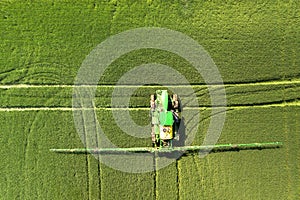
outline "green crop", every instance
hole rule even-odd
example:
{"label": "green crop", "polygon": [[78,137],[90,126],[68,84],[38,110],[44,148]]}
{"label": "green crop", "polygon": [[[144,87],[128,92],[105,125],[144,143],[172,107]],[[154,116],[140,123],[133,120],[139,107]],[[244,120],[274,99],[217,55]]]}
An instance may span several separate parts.
{"label": "green crop", "polygon": [[[300,196],[299,150],[300,142],[299,104],[300,82],[299,1],[249,1],[215,1],[193,0],[164,1],[152,0],[142,1],[112,0],[104,1],[78,0],[44,0],[40,1],[18,0],[2,0],[0,4],[0,27],[1,31],[0,56],[0,154],[2,159],[0,166],[0,199],[261,199],[296,199]],[[280,141],[284,144],[283,148],[277,149],[213,153],[201,159],[195,154],[185,156],[163,169],[143,174],[131,174],[115,170],[99,162],[93,155],[79,154],[56,154],[48,151],[53,148],[85,148],[75,128],[71,109],[73,92],[72,87],[78,71],[87,55],[99,44],[110,36],[138,27],[161,27],[182,32],[196,41],[209,53],[219,70],[225,85],[227,101],[226,121],[217,144]],[[194,89],[200,108],[199,127],[192,145],[201,145],[208,130],[211,119],[211,103],[208,88],[203,79],[187,61],[176,54],[156,49],[140,49],[121,56],[111,64],[100,78],[94,99],[97,117],[106,136],[118,147],[151,147],[150,129],[148,138],[135,138],[124,133],[114,120],[111,108],[111,100],[114,86],[123,74],[137,66],[148,63],[158,63],[170,66],[185,76]],[[159,86],[144,86],[137,89],[129,99],[130,117],[139,125],[149,125],[149,97],[158,89],[166,88]],[[115,98],[124,98],[129,88],[123,87],[124,94]]]}

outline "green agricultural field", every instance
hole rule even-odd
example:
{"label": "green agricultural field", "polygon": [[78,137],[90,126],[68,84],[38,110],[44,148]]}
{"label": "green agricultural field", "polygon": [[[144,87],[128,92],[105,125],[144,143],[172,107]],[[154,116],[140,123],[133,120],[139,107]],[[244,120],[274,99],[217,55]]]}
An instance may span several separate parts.
{"label": "green agricultural field", "polygon": [[[1,0],[0,5],[0,27],[1,33],[0,54],[0,153],[2,160],[0,166],[0,199],[184,199],[298,199],[300,195],[300,101],[300,1],[271,0],[263,1],[182,0],[170,1],[149,0],[145,1],[125,0],[80,0],[76,1],[64,0]],[[218,144],[283,141],[283,148],[274,149],[222,152],[212,153],[203,158],[199,157],[197,153],[184,156],[162,169],[145,173],[128,173],[117,170],[98,161],[92,154],[58,154],[48,151],[53,148],[83,148],[84,146],[74,124],[72,108],[73,86],[78,71],[86,56],[99,44],[109,37],[119,33],[139,27],[160,27],[178,31],[192,38],[205,48],[217,66],[223,79],[227,97],[226,120]],[[150,130],[148,138],[136,138],[127,134],[118,126],[113,117],[113,109],[123,113],[128,110],[133,121],[139,125],[149,125],[149,95],[166,86],[148,85],[138,87],[134,85],[119,86],[125,94],[132,88],[137,88],[130,98],[128,106],[113,107],[112,102],[114,87],[123,74],[140,65],[148,63],[160,63],[171,67],[184,75],[191,85],[198,102],[199,106],[183,107],[184,110],[200,110],[199,128],[191,131],[196,134],[192,145],[201,145],[208,130],[212,115],[212,105],[208,88],[218,89],[219,85],[206,85],[205,81],[188,61],[175,54],[163,50],[153,49],[139,49],[121,56],[107,68],[97,85],[94,99],[96,116],[107,138],[118,147],[151,147]],[[120,95],[115,98],[123,99],[125,95]],[[184,98],[189,98],[189,94],[182,94]],[[187,132],[186,139],[192,134]]]}

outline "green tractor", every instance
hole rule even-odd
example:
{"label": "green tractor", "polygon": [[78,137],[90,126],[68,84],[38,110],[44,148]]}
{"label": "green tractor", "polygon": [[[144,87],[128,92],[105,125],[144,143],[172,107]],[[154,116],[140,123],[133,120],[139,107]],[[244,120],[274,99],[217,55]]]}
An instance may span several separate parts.
{"label": "green tractor", "polygon": [[179,140],[179,127],[181,119],[181,108],[177,94],[169,95],[167,90],[157,90],[155,95],[151,95],[150,99],[150,103],[151,129],[151,135],[153,147],[172,147],[173,143],[172,142],[174,138]]}

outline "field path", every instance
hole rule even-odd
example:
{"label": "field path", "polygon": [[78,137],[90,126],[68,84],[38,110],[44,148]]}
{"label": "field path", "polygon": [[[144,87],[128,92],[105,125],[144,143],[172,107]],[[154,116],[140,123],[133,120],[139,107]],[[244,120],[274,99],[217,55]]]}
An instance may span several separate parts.
{"label": "field path", "polygon": [[[41,85],[33,84],[35,85],[25,84],[12,84],[10,85],[0,85],[0,89],[21,88],[64,88],[85,87],[93,87],[91,88],[98,87],[121,87],[125,88],[140,87],[139,85],[90,85],[55,85],[57,84],[49,85]],[[296,84],[300,84],[300,79],[294,79],[292,80],[286,80],[266,81],[253,82],[237,83],[224,83],[224,86],[249,86],[270,85],[275,85]],[[173,88],[180,87],[190,87],[190,85],[165,85],[165,87],[175,87]],[[218,86],[222,84],[192,84],[192,86],[213,85]],[[142,86],[145,87],[151,87],[149,88],[155,87],[159,87],[157,86]]]}
{"label": "field path", "polygon": [[[0,108],[0,111],[8,112],[11,111],[64,111],[83,110],[90,110],[94,108],[88,108],[82,109],[82,108],[62,107],[12,107],[10,108]],[[225,107],[229,109],[227,110],[238,109],[257,108],[279,107],[292,106],[300,106],[300,102],[284,102],[282,103],[276,103],[267,105],[263,105],[243,106],[227,106]],[[136,110],[134,111],[141,110],[149,110],[149,108],[95,108],[95,110],[125,110],[123,111],[130,110]],[[211,109],[211,107],[186,107],[183,109],[188,110],[194,110],[207,109]]]}
{"label": "field path", "polygon": [[[79,108],[72,108],[72,88],[77,87],[87,87],[96,88],[95,95],[95,108],[106,110],[148,110],[148,96],[161,86],[153,86],[117,85],[119,86],[111,85],[84,85],[80,86],[68,85],[35,85],[17,84],[15,85],[0,85],[0,111],[46,111],[50,110],[69,111],[76,110]],[[265,108],[270,107],[299,106],[300,92],[300,79],[292,80],[268,81],[253,83],[228,83],[224,85],[226,91],[227,105],[227,109],[243,109],[257,107]],[[209,92],[206,85],[197,84],[192,86],[199,101],[199,106],[191,107],[183,105],[185,110],[194,109],[211,109]],[[129,108],[125,106],[112,107],[111,101],[113,91],[115,87],[124,88],[124,94],[131,91],[129,90],[135,87],[137,92],[131,96]],[[170,88],[180,88],[191,87],[187,85],[169,85]],[[217,84],[210,86],[217,89],[221,86]],[[189,98],[189,94],[184,94],[186,98]],[[225,107],[222,105],[214,105],[218,107]],[[115,98],[122,98],[122,96],[118,96]]]}

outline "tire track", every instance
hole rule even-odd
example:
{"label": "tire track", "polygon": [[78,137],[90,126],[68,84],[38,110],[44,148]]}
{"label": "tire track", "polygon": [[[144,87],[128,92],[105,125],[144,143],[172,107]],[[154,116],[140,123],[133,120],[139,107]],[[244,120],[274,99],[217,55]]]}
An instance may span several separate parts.
{"label": "tire track", "polygon": [[[89,165],[90,165],[89,159],[89,155],[87,154],[85,155],[86,169],[86,179],[87,177],[86,184],[86,188],[88,200],[90,199],[91,192],[90,191],[90,169]],[[85,125],[83,130],[84,134],[84,145],[87,146],[87,136],[86,131],[87,133],[86,127]],[[82,115],[82,124],[86,124],[84,122],[85,118],[84,120],[84,116],[82,113],[81,117]]]}
{"label": "tire track", "polygon": [[[101,183],[102,185],[101,172],[102,171],[101,168],[100,160],[101,162],[100,155],[101,154],[97,154],[97,160],[98,158],[97,167],[98,178],[99,190],[99,194],[98,198],[101,200],[102,196],[101,193],[102,195],[101,191],[102,193],[102,187]],[[96,146],[98,149],[100,145],[99,144],[99,140],[100,138],[99,133],[96,125]],[[96,122],[97,115],[94,109],[94,119]],[[93,102],[93,106],[95,107],[95,105]]]}
{"label": "tire track", "polygon": [[179,176],[180,178],[179,165],[179,160],[176,159],[175,163],[176,161],[176,166],[177,178],[176,176],[177,180],[176,179],[177,186],[177,199],[179,200],[180,198],[180,183]]}
{"label": "tire track", "polygon": [[[121,110],[125,111],[128,110],[132,111],[145,110],[149,110],[149,108],[148,107],[144,107],[132,108],[133,107],[125,108],[113,108],[109,107],[97,108],[82,108],[62,107],[0,107],[0,112],[22,111],[65,111],[86,110]],[[287,102],[282,101],[284,102],[261,104],[246,105],[240,104],[242,105],[224,106],[216,106],[214,107],[210,106],[190,107],[184,107],[184,110],[208,110],[214,108],[228,108],[228,110],[238,109],[259,108],[281,107],[292,106],[300,106],[300,101],[285,101]]]}
{"label": "tire track", "polygon": [[36,122],[37,122],[39,114],[41,113],[37,112],[34,117],[31,124],[30,125],[27,136],[26,137],[24,143],[24,152],[23,156],[24,156],[23,160],[24,164],[24,172],[23,170],[24,183],[25,187],[23,188],[24,190],[23,197],[26,198],[27,194],[29,194],[30,193],[26,183],[29,179],[28,177],[29,177],[28,173],[29,169],[28,164],[28,158],[30,154],[30,139],[32,136],[32,131],[34,128]]}
{"label": "tire track", "polygon": [[[33,51],[28,50],[28,54],[26,58],[23,62],[21,66],[16,68],[5,70],[7,71],[0,72],[0,77],[1,75],[0,81],[4,80],[5,82],[6,77],[11,75],[15,78],[13,79],[9,79],[8,81],[8,85],[16,85],[13,83],[25,82],[28,80],[39,80],[42,78],[48,81],[49,82],[58,83],[70,76],[69,74],[64,74],[57,72],[57,68],[55,67],[69,67],[68,65],[57,63],[38,62],[34,62],[34,57],[36,57],[36,55],[37,51],[33,50]],[[13,75],[17,74],[17,76]]]}
{"label": "tire track", "polygon": [[156,200],[157,198],[157,163],[156,161],[157,157],[157,153],[156,153],[154,154],[153,155],[153,170],[154,174],[153,181],[154,182],[153,186],[153,190],[154,194],[153,195],[153,199]]}
{"label": "tire track", "polygon": [[[176,88],[179,87],[183,87],[210,86],[223,86],[221,85],[228,86],[250,86],[271,85],[275,85],[296,84],[300,84],[300,79],[295,79],[291,80],[287,80],[267,81],[254,82],[236,83],[226,83],[222,84],[218,83],[211,83],[207,84],[205,83],[201,84],[181,85],[175,84],[177,85],[167,84],[163,86],[165,87],[172,87]],[[88,87],[86,88],[93,87],[114,87],[135,88],[140,87],[142,86],[138,85],[110,85],[112,84],[104,85],[82,85],[54,84],[52,85],[48,84],[44,85],[40,85],[20,84],[10,84],[8,85],[0,85],[0,89],[21,88],[43,88],[43,87],[47,88],[52,87],[59,88],[63,88],[84,87]],[[144,85],[143,87],[148,88],[162,87],[159,85],[154,86],[152,85]]]}
{"label": "tire track", "polygon": [[[71,107],[70,102],[72,98],[72,89],[77,87],[98,89],[95,94],[95,98],[103,98],[103,100],[105,107],[109,107],[109,101],[112,97],[111,93],[114,87],[125,88],[132,88],[136,89],[140,87],[135,85],[117,85],[119,86],[110,85],[33,85],[19,84],[21,85],[0,85],[1,92],[0,95],[4,97],[1,103],[3,108],[10,107]],[[300,79],[296,79],[291,81],[287,80],[266,82],[234,84],[225,84],[227,98],[229,107],[253,106],[262,105],[279,104],[285,97],[278,95],[281,89],[285,90],[290,97],[289,101],[296,101],[300,98],[299,94],[300,88]],[[209,99],[209,91],[202,85],[193,85],[193,90],[197,97],[202,103],[199,107],[211,107]],[[154,89],[160,88],[162,86],[153,86],[148,85],[142,86],[145,91],[140,94],[133,95],[133,101],[138,103],[134,108],[141,108],[146,106],[143,103],[146,95]],[[49,98],[53,98],[53,94],[58,94],[60,89],[62,90],[61,96],[57,96],[58,105],[51,105],[42,103],[38,103],[38,105],[30,105],[30,99],[38,98],[37,101],[40,102],[44,101]],[[171,85],[170,88],[181,88],[190,87],[189,85]],[[210,91],[214,91],[220,89],[220,85],[215,86],[211,85]],[[11,106],[9,100],[15,97],[18,98],[18,101],[13,101]],[[183,97],[187,97],[191,94],[182,94]],[[102,103],[97,102],[98,106],[102,106]],[[28,90],[22,91],[23,88]],[[40,93],[39,89],[43,89]],[[25,103],[22,103],[23,98]],[[49,90],[45,89],[43,88],[49,88]],[[103,90],[100,88],[106,88]],[[12,88],[12,91],[8,90]],[[30,90],[31,87],[33,91]],[[119,98],[123,96],[118,96]],[[266,97],[270,96],[270,98]]]}

